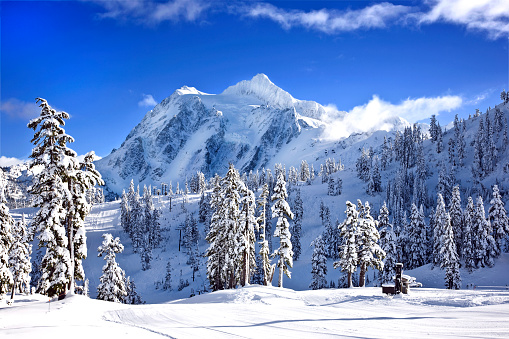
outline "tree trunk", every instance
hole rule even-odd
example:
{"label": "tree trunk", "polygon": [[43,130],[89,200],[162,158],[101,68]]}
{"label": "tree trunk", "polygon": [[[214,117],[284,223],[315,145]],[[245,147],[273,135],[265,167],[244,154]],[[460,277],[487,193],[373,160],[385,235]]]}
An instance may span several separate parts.
{"label": "tree trunk", "polygon": [[349,288],[353,287],[352,278],[352,274],[351,272],[347,272],[347,276],[348,286]]}
{"label": "tree trunk", "polygon": [[[71,294],[74,294],[75,288],[75,270],[74,247],[74,233],[73,222],[72,217],[68,216],[67,219],[67,226],[68,244],[68,248],[70,256],[70,280],[68,285],[68,289]],[[72,185],[70,180],[68,184],[69,193],[71,193],[71,197],[73,196]]]}
{"label": "tree trunk", "polygon": [[359,287],[364,287],[365,285],[365,279],[366,269],[366,265],[362,264],[364,265],[361,265],[359,277]]}
{"label": "tree trunk", "polygon": [[14,299],[15,294],[16,280],[14,280],[12,288],[11,297],[11,303]]}
{"label": "tree trunk", "polygon": [[278,287],[283,287],[283,282],[284,266],[283,268],[284,263],[283,262],[280,266],[279,275]]}

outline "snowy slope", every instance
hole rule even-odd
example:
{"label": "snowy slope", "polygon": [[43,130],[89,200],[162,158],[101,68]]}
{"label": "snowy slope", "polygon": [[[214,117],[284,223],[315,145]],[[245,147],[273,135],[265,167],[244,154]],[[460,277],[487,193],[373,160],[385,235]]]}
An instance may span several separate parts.
{"label": "snowy slope", "polygon": [[152,338],[163,336],[173,338],[218,338],[241,337],[247,338],[300,337],[344,337],[367,338],[421,337],[442,338],[501,338],[509,336],[509,290],[457,291],[426,289],[415,290],[401,298],[384,296],[379,288],[356,288],[352,289],[307,291],[300,292],[272,287],[251,286],[235,290],[220,291],[167,304],[130,306],[90,299],[80,296],[69,297],[61,301],[48,302],[45,298],[37,296],[19,297],[17,301],[11,308],[0,302],[0,337],[5,338],[64,338],[70,335],[74,338],[119,338]]}

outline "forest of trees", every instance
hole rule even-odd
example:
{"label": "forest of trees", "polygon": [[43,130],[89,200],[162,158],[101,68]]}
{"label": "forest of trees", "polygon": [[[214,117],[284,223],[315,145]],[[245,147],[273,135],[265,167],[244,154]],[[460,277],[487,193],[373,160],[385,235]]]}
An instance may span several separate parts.
{"label": "forest of trees", "polygon": [[[372,211],[369,201],[346,202],[345,219],[333,221],[330,207],[321,200],[319,214],[323,232],[309,244],[302,244],[307,199],[302,198],[300,191],[320,177],[329,200],[343,194],[342,163],[332,158],[325,159],[318,173],[303,159],[299,168],[276,164],[273,170],[265,169],[240,174],[231,163],[224,177],[216,175],[208,180],[198,171],[181,188],[178,182],[174,193],[172,184],[161,184],[161,188],[144,187],[142,195],[133,180],[120,200],[120,225],[131,241],[134,253],[139,253],[142,271],[151,269],[153,254],[164,242],[160,210],[154,207],[154,194],[169,196],[169,209],[179,208],[183,219],[177,227],[183,236],[178,245],[183,247],[194,275],[205,262],[209,287],[214,291],[252,284],[272,285],[277,270],[279,288],[283,286],[284,275],[290,278],[294,260],[299,260],[304,247],[312,246],[310,289],[335,286],[335,282],[327,283],[327,260],[341,270],[338,287],[366,286],[369,269],[378,271],[377,285],[392,281],[396,262],[401,262],[407,270],[430,264],[444,271],[444,287],[451,289],[461,289],[460,266],[471,271],[484,267],[492,267],[501,253],[509,251],[509,221],[498,182],[487,188],[484,184],[491,174],[502,172],[500,158],[507,150],[507,121],[499,108],[483,113],[477,112],[468,122],[477,124],[476,134],[467,145],[465,138],[467,120],[455,118],[449,131],[443,130],[435,116],[431,117],[429,135],[417,124],[395,133],[395,139],[385,138],[380,148],[361,149],[354,168],[368,195],[384,202],[381,208]],[[30,121],[28,127],[34,131],[31,168],[39,167],[29,191],[37,211],[28,226],[24,216],[16,222],[10,214],[3,184],[0,188],[0,294],[29,293],[31,285],[38,292],[52,297],[89,289],[82,262],[87,256],[84,222],[93,204],[104,202],[101,174],[94,168],[92,151],[79,162],[76,153],[67,146],[75,140],[62,129],[70,115],[55,110],[43,99],[39,98],[40,116]],[[99,299],[127,303],[142,303],[134,282],[116,263],[115,255],[124,251],[119,239],[105,233],[99,253],[106,261],[97,291]],[[172,264],[168,261],[162,289],[172,290]],[[197,214],[188,211],[190,193],[200,195]],[[457,173],[468,173],[472,186],[462,187]],[[428,138],[434,147],[425,155],[424,141]],[[208,249],[202,254],[199,247],[201,239],[208,242]],[[178,290],[190,285],[181,278]],[[172,198],[179,196],[180,206],[172,205]],[[429,183],[432,173],[436,173],[436,185]],[[504,91],[500,97],[507,103],[509,96]],[[473,160],[467,170],[466,159],[470,155]],[[384,176],[388,170],[396,171],[394,176]],[[429,168],[430,159],[439,166]],[[200,224],[205,234],[200,236]],[[32,243],[37,246],[32,254]]]}

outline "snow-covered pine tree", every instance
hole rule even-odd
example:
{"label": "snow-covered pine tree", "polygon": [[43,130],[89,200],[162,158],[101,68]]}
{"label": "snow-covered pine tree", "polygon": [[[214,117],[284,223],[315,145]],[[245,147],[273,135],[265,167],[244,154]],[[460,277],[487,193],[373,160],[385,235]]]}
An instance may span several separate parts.
{"label": "snow-covered pine tree", "polygon": [[327,193],[330,197],[331,196],[335,195],[336,190],[335,189],[335,184],[334,177],[333,179],[331,175],[328,180],[328,189]]}
{"label": "snow-covered pine tree", "polygon": [[370,207],[369,202],[366,202],[363,211],[363,218],[359,220],[359,225],[357,238],[359,251],[358,256],[358,262],[360,267],[359,282],[359,287],[364,287],[365,283],[365,277],[368,267],[374,268],[380,271],[383,271],[383,260],[386,255],[378,243],[380,236],[377,227],[377,223],[370,214]]}
{"label": "snow-covered pine tree", "polygon": [[101,300],[110,301],[121,303],[127,295],[127,289],[125,283],[125,272],[120,268],[115,259],[116,257],[116,253],[120,253],[124,250],[124,246],[120,242],[120,240],[117,236],[114,240],[112,234],[107,233],[103,235],[103,240],[102,244],[98,249],[98,256],[101,257],[104,255],[104,260],[106,260],[106,264],[104,265],[102,270],[103,274],[100,278],[100,283],[97,288],[98,296],[97,294],[97,299]]}
{"label": "snow-covered pine tree", "polygon": [[384,136],[384,141],[382,147],[382,153],[380,161],[381,167],[382,170],[386,170],[387,166],[392,159],[392,157],[390,153],[390,146],[386,136]]}
{"label": "snow-covered pine tree", "polygon": [[13,276],[9,266],[9,252],[15,240],[14,241],[13,233],[14,221],[6,204],[6,201],[4,195],[4,188],[0,185],[0,296],[7,293],[13,284]]}
{"label": "snow-covered pine tree", "polygon": [[301,190],[297,188],[296,195],[294,206],[294,213],[295,217],[294,219],[294,223],[291,228],[290,232],[292,236],[291,238],[292,248],[294,253],[293,260],[296,261],[299,259],[301,252],[301,239],[300,241],[302,229],[303,211],[303,202],[301,196]]}
{"label": "snow-covered pine tree", "polygon": [[338,177],[336,181],[335,195],[338,196],[342,194],[342,189],[343,183],[342,179]]}
{"label": "snow-covered pine tree", "polygon": [[430,124],[429,131],[431,139],[431,142],[436,142],[438,137],[437,125],[436,116],[434,115],[432,115],[430,119]]}
{"label": "snow-covered pine tree", "polygon": [[32,246],[30,243],[31,240],[27,230],[25,219],[25,215],[23,213],[22,219],[16,222],[12,232],[15,240],[14,240],[9,253],[9,265],[12,271],[13,281],[11,299],[13,299],[16,290],[21,293],[29,293],[30,289],[30,273],[32,269],[31,260]]}
{"label": "snow-covered pine tree", "polygon": [[215,210],[212,218],[210,231],[206,238],[210,245],[206,253],[208,258],[207,267],[207,273],[212,289],[215,290],[227,288],[235,288],[240,277],[236,276],[237,272],[237,263],[239,262],[238,249],[240,245],[240,240],[238,232],[240,216],[240,198],[239,189],[243,184],[237,171],[231,163],[229,169],[225,177],[221,180],[220,189],[216,186],[211,201],[211,205]]}
{"label": "snow-covered pine tree", "polygon": [[120,209],[120,221],[122,229],[128,234],[131,234],[131,230],[130,219],[131,221],[130,213],[130,209],[128,197],[125,191],[126,190],[123,190],[121,198]]}
{"label": "snow-covered pine tree", "polygon": [[41,263],[42,274],[38,284],[38,291],[49,296],[59,295],[66,292],[74,276],[74,265],[68,245],[73,242],[68,239],[66,224],[68,220],[66,208],[72,198],[65,180],[70,170],[74,170],[76,166],[76,153],[67,147],[67,143],[75,141],[72,137],[66,134],[61,126],[65,125],[64,119],[69,119],[69,115],[65,112],[57,112],[43,99],[37,97],[36,102],[40,103],[41,111],[40,116],[30,121],[27,127],[35,131],[34,136],[31,141],[35,145],[30,156],[34,161],[29,165],[33,168],[40,166],[43,170],[33,177],[33,183],[29,192],[36,197],[33,205],[40,208],[31,223],[38,234],[39,246],[47,249]]}
{"label": "snow-covered pine tree", "polygon": [[373,164],[370,171],[369,180],[367,191],[368,194],[373,195],[378,192],[382,192],[381,180],[381,176],[380,172],[379,167],[378,157],[374,156]]}
{"label": "snow-covered pine tree", "polygon": [[171,291],[172,289],[171,285],[172,279],[172,274],[171,261],[168,261],[167,265],[166,266],[166,272],[163,285],[163,290],[167,290]]}
{"label": "snow-covered pine tree", "polygon": [[461,206],[461,200],[459,186],[457,185],[453,187],[452,196],[449,207],[449,212],[451,220],[451,224],[452,228],[458,256],[459,259],[461,257],[463,240],[463,212]]}
{"label": "snow-covered pine tree", "polygon": [[74,293],[76,280],[85,281],[85,274],[82,262],[87,256],[87,251],[85,225],[85,219],[90,212],[93,204],[86,202],[86,195],[87,191],[94,189],[95,185],[104,185],[101,175],[95,168],[93,163],[96,154],[92,151],[85,155],[84,160],[78,164],[78,167],[68,174],[66,179],[72,200],[63,206],[67,209],[67,234],[69,241],[68,247],[71,257],[73,263],[72,270],[74,272],[68,288]]}
{"label": "snow-covered pine tree", "polygon": [[485,133],[483,119],[479,119],[479,124],[477,133],[474,138],[474,158],[472,166],[472,172],[474,179],[474,181],[478,181],[484,177],[486,173],[484,167],[484,153],[486,149],[485,137]]}
{"label": "snow-covered pine tree", "polygon": [[143,218],[145,237],[146,248],[152,250],[158,247],[161,241],[161,230],[159,220],[159,212],[154,206],[151,191],[149,188],[148,190],[144,190],[143,203],[144,201],[144,214]]}
{"label": "snow-covered pine tree", "polygon": [[352,274],[356,271],[358,263],[358,248],[357,244],[358,224],[358,213],[354,204],[347,200],[346,204],[347,208],[345,212],[346,218],[344,222],[339,225],[341,232],[340,234],[343,239],[342,245],[340,249],[340,260],[335,262],[334,263],[334,268],[340,267],[342,271],[347,273],[347,281],[348,287],[353,287],[352,278]]}
{"label": "snow-covered pine tree", "polygon": [[472,240],[474,244],[474,259],[476,267],[492,267],[494,263],[493,259],[496,255],[495,249],[496,245],[493,236],[491,235],[492,231],[490,223],[485,216],[485,211],[482,197],[478,196],[475,209],[475,214],[472,231]]}
{"label": "snow-covered pine tree", "polygon": [[240,283],[242,287],[249,283],[252,273],[256,266],[255,257],[256,253],[255,246],[256,239],[254,229],[256,225],[255,208],[256,201],[254,193],[248,187],[240,185],[241,201],[240,199],[241,207],[238,230],[238,234],[240,241],[238,251],[240,253],[238,267],[238,274],[240,274]]}
{"label": "snow-covered pine tree", "polygon": [[438,193],[437,206],[435,211],[435,215],[433,224],[434,228],[433,237],[433,265],[440,266],[442,262],[441,250],[444,246],[443,242],[445,226],[447,222],[450,224],[450,216],[446,211],[444,199],[440,193]]}
{"label": "snow-covered pine tree", "polygon": [[310,172],[309,165],[306,160],[302,160],[301,162],[300,173],[300,180],[304,182],[307,182],[310,178],[311,177]]}
{"label": "snow-covered pine tree", "polygon": [[144,245],[145,241],[144,217],[143,208],[142,204],[141,199],[137,191],[135,193],[133,190],[133,194],[130,198],[130,211],[131,237],[133,249],[135,253],[139,253],[143,252]]}
{"label": "snow-covered pine tree", "polygon": [[311,244],[310,246],[314,247],[313,253],[311,259],[312,268],[311,272],[312,276],[312,280],[308,288],[315,290],[325,288],[327,287],[326,274],[327,276],[327,260],[325,256],[325,250],[323,241],[321,236],[319,235]]}
{"label": "snow-covered pine tree", "polygon": [[363,148],[361,154],[357,160],[356,165],[357,175],[361,180],[365,181],[365,182],[369,180],[369,177],[371,165],[371,159],[369,153],[369,151]]}
{"label": "snow-covered pine tree", "polygon": [[442,217],[439,222],[444,222],[439,226],[443,228],[442,235],[442,241],[441,239],[442,246],[440,250],[440,259],[441,257],[440,267],[446,270],[445,277],[445,286],[449,289],[460,289],[461,285],[461,279],[459,269],[459,259],[457,254],[453,231],[450,220],[449,213],[446,212],[443,219]]}
{"label": "snow-covered pine tree", "polygon": [[442,129],[439,122],[437,124],[437,133],[436,146],[436,150],[439,155],[442,152],[443,148],[443,134]]}
{"label": "snow-covered pine tree", "polygon": [[388,213],[389,215],[385,202],[380,212],[379,218],[380,238],[380,245],[382,249],[386,254],[384,261],[384,268],[382,273],[380,277],[381,283],[385,283],[392,282],[395,274],[395,269],[397,261],[397,253],[396,242],[395,237],[392,226],[389,222]]}
{"label": "snow-covered pine tree", "polygon": [[445,203],[447,203],[450,199],[452,190],[450,176],[444,161],[443,163],[442,161],[440,168],[439,176],[437,185],[436,189],[437,193],[441,194],[443,198]]}
{"label": "snow-covered pine tree", "polygon": [[257,219],[257,222],[259,226],[260,243],[260,248],[259,252],[261,259],[262,264],[261,269],[263,273],[263,284],[267,286],[271,284],[275,266],[271,264],[270,257],[270,251],[268,242],[266,239],[266,226],[267,200],[269,196],[269,190],[268,185],[266,182],[262,187],[262,191],[259,197],[258,202],[259,215]]}
{"label": "snow-covered pine tree", "polygon": [[463,166],[464,164],[465,152],[466,143],[465,145],[464,135],[460,122],[458,118],[457,114],[455,115],[454,126],[454,134],[455,150],[456,166]]}
{"label": "snow-covered pine tree", "polygon": [[136,290],[136,286],[134,280],[128,276],[125,280],[126,292],[126,296],[125,296],[123,301],[121,301],[125,304],[143,304],[146,302],[143,302],[141,298],[138,294]]}
{"label": "snow-covered pine tree", "polygon": [[490,202],[489,217],[493,231],[493,236],[496,245],[495,250],[495,254],[497,257],[500,255],[502,247],[502,242],[509,234],[509,219],[502,200],[498,187],[498,185],[493,185],[493,197]]}
{"label": "snow-covered pine tree", "polygon": [[411,212],[409,229],[408,234],[408,243],[410,247],[408,255],[408,269],[413,269],[423,265],[426,263],[426,226],[424,222],[424,216],[425,215],[421,214],[422,210],[422,206],[420,211],[415,204],[412,204],[412,208]]}
{"label": "snow-covered pine tree", "polygon": [[474,221],[475,219],[475,209],[473,200],[470,196],[468,199],[467,205],[464,211],[463,218],[464,224],[462,244],[462,256],[464,260],[465,264],[465,269],[466,267],[470,273],[476,267],[475,260],[475,246],[473,238],[477,236],[473,234]]}
{"label": "snow-covered pine tree", "polygon": [[278,287],[283,287],[283,274],[285,274],[291,279],[291,272],[287,269],[293,267],[293,254],[291,240],[291,235],[289,229],[289,225],[288,218],[293,219],[294,216],[286,200],[288,196],[286,189],[286,183],[283,175],[280,171],[274,190],[274,193],[271,198],[274,203],[272,207],[272,218],[278,218],[275,232],[274,233],[274,237],[280,237],[280,244],[279,248],[275,250],[272,256],[278,258],[277,263],[277,267],[279,267],[279,272]]}

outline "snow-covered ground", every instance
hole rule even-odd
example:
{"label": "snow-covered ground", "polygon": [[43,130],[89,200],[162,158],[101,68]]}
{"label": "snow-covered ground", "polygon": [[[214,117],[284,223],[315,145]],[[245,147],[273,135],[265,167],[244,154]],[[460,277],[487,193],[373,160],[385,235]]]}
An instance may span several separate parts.
{"label": "snow-covered ground", "polygon": [[215,292],[163,304],[125,305],[95,300],[80,296],[75,296],[49,303],[47,298],[40,296],[17,297],[16,304],[7,307],[3,301],[0,305],[0,338],[91,338],[144,338],[161,337],[184,338],[226,338],[233,337],[256,338],[273,338],[336,337],[363,338],[425,337],[434,338],[509,338],[509,289],[443,290],[423,288],[411,290],[411,294],[400,297],[391,297],[383,295],[380,288],[328,289],[313,291],[296,291],[282,288],[253,285],[245,288]]}

